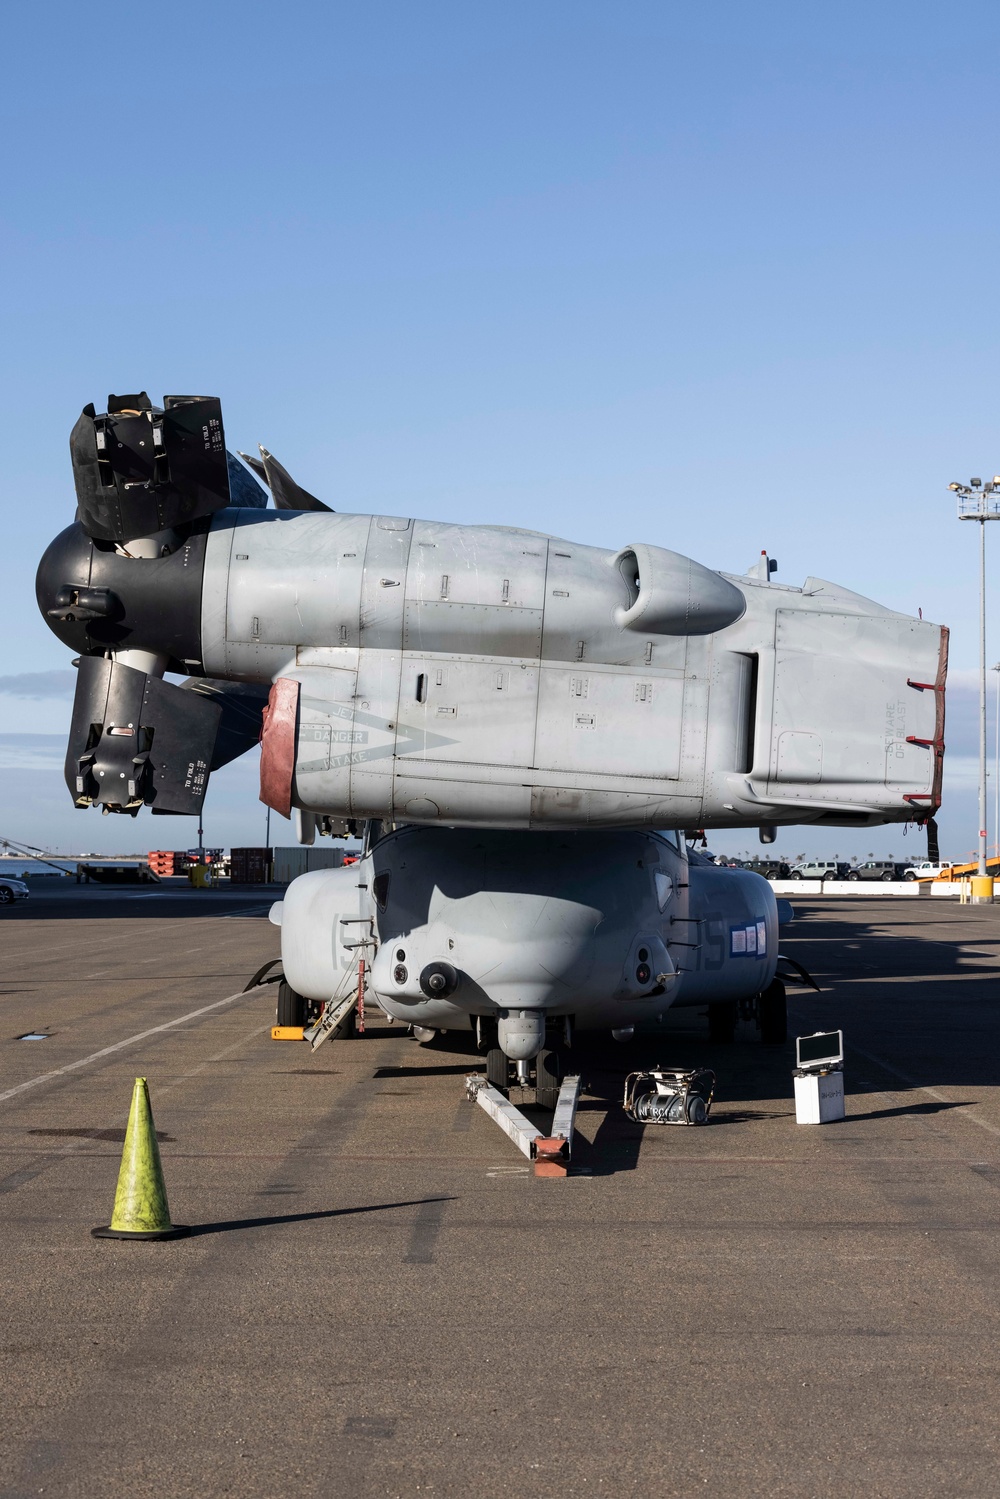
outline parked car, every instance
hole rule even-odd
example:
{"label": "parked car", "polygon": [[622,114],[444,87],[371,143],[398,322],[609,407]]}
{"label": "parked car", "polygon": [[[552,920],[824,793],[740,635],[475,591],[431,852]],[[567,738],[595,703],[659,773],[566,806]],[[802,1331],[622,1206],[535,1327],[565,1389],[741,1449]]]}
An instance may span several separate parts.
{"label": "parked car", "polygon": [[764,859],[760,858],[746,862],[743,867],[753,871],[770,880],[779,880],[788,879],[791,873],[790,866],[784,861]]}
{"label": "parked car", "polygon": [[905,868],[905,864],[884,860],[870,860],[850,870],[847,878],[851,881],[875,881],[890,882],[902,879]]}
{"label": "parked car", "polygon": [[844,863],[832,860],[821,860],[817,861],[802,861],[791,868],[789,877],[796,880],[811,879],[817,879],[821,880],[830,879],[836,880],[848,877],[848,866]]}
{"label": "parked car", "polygon": [[935,862],[927,860],[916,864],[907,866],[904,870],[903,879],[909,881],[921,879],[933,880],[953,868],[953,864],[949,862]]}
{"label": "parked car", "polygon": [[20,880],[13,877],[0,876],[0,906],[7,906],[12,904],[17,900],[29,898],[29,891],[27,884]]}

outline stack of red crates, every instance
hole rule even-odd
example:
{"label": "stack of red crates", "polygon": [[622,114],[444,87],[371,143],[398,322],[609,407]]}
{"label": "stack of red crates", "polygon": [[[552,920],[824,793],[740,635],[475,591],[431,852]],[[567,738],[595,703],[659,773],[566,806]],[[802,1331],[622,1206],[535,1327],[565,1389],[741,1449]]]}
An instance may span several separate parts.
{"label": "stack of red crates", "polygon": [[186,856],[172,851],[164,851],[150,851],[148,855],[148,865],[152,872],[162,877],[183,873],[182,862]]}

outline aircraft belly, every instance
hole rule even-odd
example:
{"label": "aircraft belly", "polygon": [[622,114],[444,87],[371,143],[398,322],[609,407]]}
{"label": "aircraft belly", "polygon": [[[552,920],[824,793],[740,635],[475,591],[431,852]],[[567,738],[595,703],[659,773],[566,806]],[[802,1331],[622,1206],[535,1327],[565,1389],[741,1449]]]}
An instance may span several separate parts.
{"label": "aircraft belly", "polygon": [[[412,828],[383,840],[373,852],[374,867],[385,882],[386,906],[376,919],[380,947],[371,972],[374,990],[393,1012],[430,1025],[424,1004],[440,1002],[423,992],[419,976],[428,964],[446,962],[461,980],[447,1002],[468,1014],[493,1014],[502,1009],[540,1009],[573,1016],[584,1027],[630,1023],[666,1009],[675,984],[672,962],[664,940],[670,916],[687,910],[682,861],[665,841],[642,833],[562,834],[442,832]],[[642,981],[635,973],[641,962],[648,966]]]}

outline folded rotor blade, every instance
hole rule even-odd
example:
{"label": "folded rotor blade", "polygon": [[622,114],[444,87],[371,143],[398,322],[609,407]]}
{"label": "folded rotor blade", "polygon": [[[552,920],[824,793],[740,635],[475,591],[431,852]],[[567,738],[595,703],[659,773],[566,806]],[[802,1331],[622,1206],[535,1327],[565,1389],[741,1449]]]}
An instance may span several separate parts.
{"label": "folded rotor blade", "polygon": [[93,405],[87,406],[71,432],[70,445],[80,522],[90,538],[121,543],[206,517],[231,502],[220,401],[212,397],[166,396],[162,408],[153,407],[146,392],[123,396],[108,396],[107,413],[97,414]]}
{"label": "folded rotor blade", "polygon": [[248,467],[250,467],[257,477],[267,483],[267,477],[264,464],[260,458],[238,450],[238,455]]}
{"label": "folded rotor blade", "polygon": [[263,465],[266,477],[276,508],[290,510],[331,512],[331,508],[298,485],[283,466],[263,446],[259,445]]}
{"label": "folded rotor blade", "polygon": [[261,735],[263,710],[268,702],[270,686],[251,683],[241,683],[209,678],[188,678],[181,685],[182,689],[217,705],[221,710],[221,714],[215,746],[210,765],[212,772],[236,759],[257,745]]}
{"label": "folded rotor blade", "polygon": [[141,671],[98,655],[80,659],[65,769],[66,781],[77,807],[100,805],[103,811],[135,815],[143,804],[162,812],[197,815],[203,802],[221,714],[220,705]]}
{"label": "folded rotor blade", "polygon": [[268,504],[268,493],[231,453],[226,452],[230,492],[230,504],[235,507],[246,508],[266,508]]}

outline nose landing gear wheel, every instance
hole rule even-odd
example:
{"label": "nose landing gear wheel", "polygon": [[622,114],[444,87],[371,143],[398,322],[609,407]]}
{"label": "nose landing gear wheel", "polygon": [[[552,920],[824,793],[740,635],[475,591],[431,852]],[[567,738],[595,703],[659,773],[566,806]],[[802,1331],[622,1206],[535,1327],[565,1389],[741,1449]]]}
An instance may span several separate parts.
{"label": "nose landing gear wheel", "polygon": [[506,1092],[509,1086],[509,1059],[500,1047],[492,1047],[486,1053],[486,1074],[488,1083],[502,1092]]}
{"label": "nose landing gear wheel", "polygon": [[564,1057],[560,1048],[542,1049],[536,1059],[536,1102],[538,1107],[555,1110],[564,1073]]}
{"label": "nose landing gear wheel", "polygon": [[787,1038],[787,1003],[784,985],[779,979],[774,979],[768,987],[758,998],[758,1019],[762,1044],[779,1045],[784,1044]]}
{"label": "nose landing gear wheel", "polygon": [[711,1003],[708,1008],[709,1036],[712,1044],[730,1044],[734,1041],[737,1022],[737,1006],[735,1002]]}

